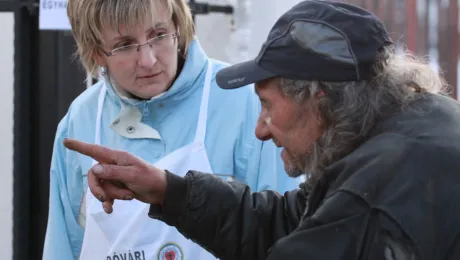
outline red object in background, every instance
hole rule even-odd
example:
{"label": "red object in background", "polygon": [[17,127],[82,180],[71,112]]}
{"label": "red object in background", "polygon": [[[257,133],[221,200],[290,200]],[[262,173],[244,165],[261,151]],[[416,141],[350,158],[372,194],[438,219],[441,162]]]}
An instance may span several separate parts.
{"label": "red object in background", "polygon": [[[390,36],[397,45],[403,45],[410,51],[420,56],[428,56],[430,47],[437,47],[438,55],[438,63],[448,83],[451,87],[451,93],[454,98],[458,99],[457,89],[460,88],[459,83],[460,79],[457,78],[458,70],[458,59],[460,59],[460,32],[458,31],[459,5],[456,0],[341,0],[344,2],[357,5],[373,12],[383,21]],[[438,10],[437,18],[438,18],[437,37],[438,46],[429,46],[429,15],[430,3],[437,4]],[[418,13],[418,4],[424,4],[423,12]]]}
{"label": "red object in background", "polygon": [[438,16],[439,20],[438,25],[438,40],[439,60],[439,64],[449,85],[452,87],[451,90],[453,98],[458,98],[457,91],[458,85],[458,81],[457,77],[458,71],[459,46],[458,39],[458,14],[459,10],[457,0],[449,0],[447,5],[445,0],[437,0],[438,8]]}
{"label": "red object in background", "polygon": [[406,40],[406,45],[409,50],[410,51],[414,53],[418,52],[417,51],[417,39],[418,25],[417,4],[417,0],[406,0],[405,3],[405,11],[407,19],[406,20],[405,36]]}

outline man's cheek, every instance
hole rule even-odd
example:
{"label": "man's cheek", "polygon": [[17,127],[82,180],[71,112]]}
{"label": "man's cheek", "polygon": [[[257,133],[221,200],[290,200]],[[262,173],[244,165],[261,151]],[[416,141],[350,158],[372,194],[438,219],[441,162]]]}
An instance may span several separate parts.
{"label": "man's cheek", "polygon": [[265,122],[267,126],[271,126],[271,117],[266,117]]}

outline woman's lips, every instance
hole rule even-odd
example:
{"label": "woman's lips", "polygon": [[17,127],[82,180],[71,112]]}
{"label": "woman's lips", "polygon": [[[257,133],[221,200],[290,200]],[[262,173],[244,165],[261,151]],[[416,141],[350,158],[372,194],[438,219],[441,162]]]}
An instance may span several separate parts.
{"label": "woman's lips", "polygon": [[140,83],[146,84],[151,83],[156,80],[156,78],[162,73],[160,72],[156,73],[143,76],[138,76],[138,81],[140,81]]}

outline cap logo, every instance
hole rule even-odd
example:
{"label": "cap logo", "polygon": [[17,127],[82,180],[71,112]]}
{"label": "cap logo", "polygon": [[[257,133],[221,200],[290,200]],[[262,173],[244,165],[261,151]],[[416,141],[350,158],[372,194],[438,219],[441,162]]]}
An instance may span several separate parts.
{"label": "cap logo", "polygon": [[233,79],[228,81],[227,84],[233,84],[237,83],[242,82],[245,80],[245,77],[241,77],[239,78]]}

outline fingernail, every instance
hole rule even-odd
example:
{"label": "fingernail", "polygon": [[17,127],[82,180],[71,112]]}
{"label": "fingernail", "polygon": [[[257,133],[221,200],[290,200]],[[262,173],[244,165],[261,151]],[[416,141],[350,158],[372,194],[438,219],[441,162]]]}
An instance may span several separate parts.
{"label": "fingernail", "polygon": [[134,198],[130,195],[127,195],[123,197],[125,198],[123,199],[127,200],[131,200]]}
{"label": "fingernail", "polygon": [[99,195],[99,200],[102,202],[104,202],[104,196],[103,195]]}
{"label": "fingernail", "polygon": [[92,168],[92,172],[95,174],[101,174],[103,171],[103,166],[102,166],[98,164],[96,165]]}

